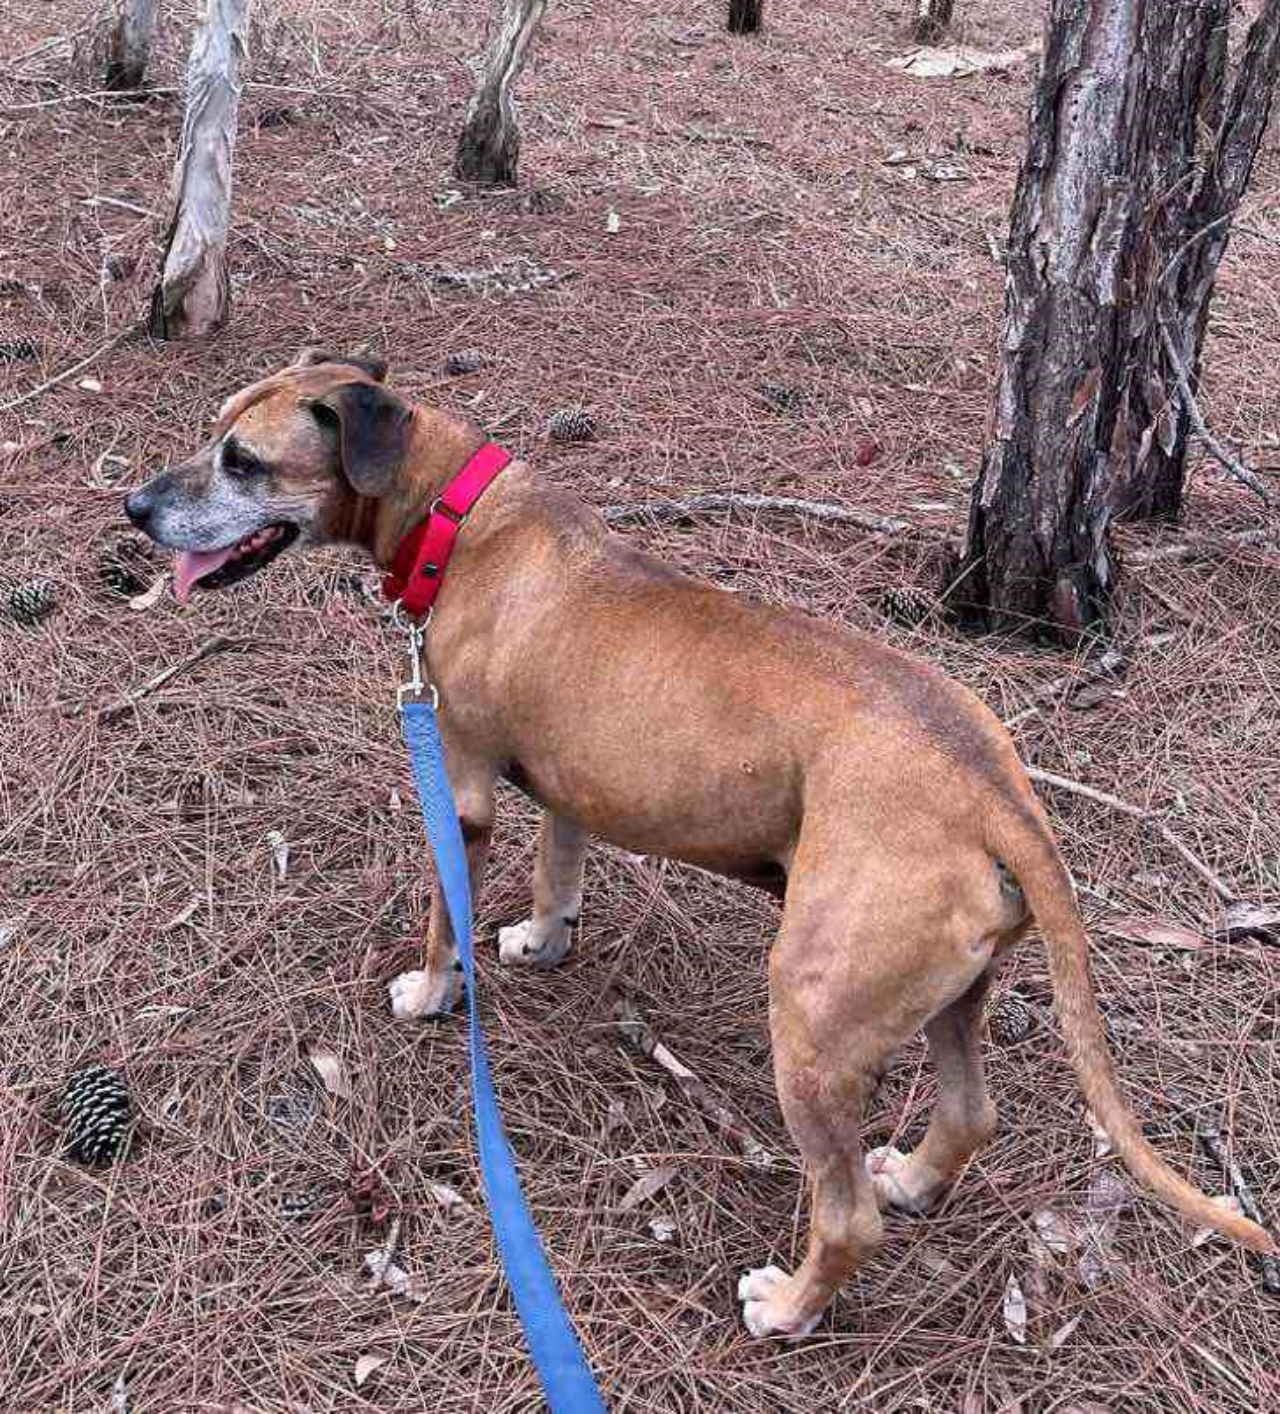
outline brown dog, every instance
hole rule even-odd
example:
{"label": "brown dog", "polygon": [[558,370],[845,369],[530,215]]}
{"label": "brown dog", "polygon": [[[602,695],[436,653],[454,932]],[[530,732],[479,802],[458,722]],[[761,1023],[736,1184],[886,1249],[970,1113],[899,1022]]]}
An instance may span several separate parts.
{"label": "brown dog", "polygon": [[[777,1087],[784,1115],[812,1175],[808,1254],[793,1277],[770,1266],[747,1273],[738,1285],[748,1327],[758,1335],[810,1332],[835,1291],[882,1238],[881,1205],[924,1211],[992,1135],[997,1121],[984,1084],[978,1022],[993,961],[1036,920],[1045,935],[1063,1033],[1084,1095],[1132,1172],[1175,1209],[1258,1250],[1277,1250],[1263,1229],[1216,1206],[1158,1159],[1117,1092],[1102,1033],[1072,884],[1006,731],[977,699],[938,671],[865,636],[701,585],[611,535],[594,509],[515,462],[487,489],[461,533],[430,626],[426,666],[439,691],[448,762],[477,895],[493,826],[495,781],[505,776],[543,805],[531,920],[500,935],[503,962],[549,968],[564,956],[580,909],[584,852],[593,833],[634,852],[677,858],[786,896],[782,927],[769,958],[770,1019]],[[128,497],[127,514],[160,543],[178,550],[175,593],[231,582],[256,570],[291,543],[354,542],[382,565],[483,438],[462,420],[405,401],[382,385],[382,366],[307,351],[297,363],[230,398],[205,449]],[[873,1078],[890,1054],[923,1027],[938,1070],[939,1098],[923,1141],[908,1157],[884,1150],[864,1161],[859,1123]],[[460,986],[445,910],[435,895],[423,969],[400,976],[390,987],[396,1016],[418,1018],[450,1009]]]}

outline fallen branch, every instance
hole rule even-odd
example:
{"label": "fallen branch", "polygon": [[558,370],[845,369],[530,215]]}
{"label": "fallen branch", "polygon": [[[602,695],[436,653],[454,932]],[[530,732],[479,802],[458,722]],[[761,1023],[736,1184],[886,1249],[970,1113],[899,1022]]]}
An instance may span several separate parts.
{"label": "fallen branch", "polygon": [[1078,782],[1037,768],[1027,767],[1027,775],[1034,782],[1087,799],[1147,824],[1202,878],[1225,903],[1233,903],[1239,898],[1154,812]]}
{"label": "fallen branch", "polygon": [[942,533],[898,519],[861,511],[839,503],[782,496],[710,493],[676,501],[662,501],[610,506],[603,509],[604,518],[612,525],[647,520],[662,521],[678,521],[691,519],[701,514],[727,510],[790,513],[826,522],[850,524],[873,533],[892,536],[910,532],[942,539]]}
{"label": "fallen branch", "polygon": [[80,361],[18,397],[0,405],[0,412],[10,412],[66,381],[87,368],[103,355],[111,351],[141,330],[143,325],[136,322],[122,329]]}
{"label": "fallen branch", "polygon": [[[1193,1109],[1185,1096],[1176,1087],[1169,1087],[1167,1093],[1178,1109],[1178,1119],[1193,1131],[1205,1151],[1221,1168],[1244,1216],[1263,1228],[1268,1227],[1262,1212],[1239,1166],[1232,1157],[1224,1141],[1216,1118],[1211,1111]],[[1280,1296],[1280,1259],[1272,1254],[1254,1254],[1262,1274],[1262,1285],[1267,1294]]]}
{"label": "fallen branch", "polygon": [[99,710],[99,718],[104,721],[111,720],[127,711],[134,705],[214,654],[240,646],[240,641],[215,634],[184,659],[167,667],[149,679],[126,692],[120,700]]}
{"label": "fallen branch", "polygon": [[742,1117],[721,1097],[702,1081],[665,1046],[630,999],[620,993],[614,993],[613,1013],[618,1029],[625,1043],[638,1054],[653,1061],[674,1078],[687,1099],[740,1147],[744,1155],[754,1166],[770,1168],[777,1160],[751,1133]]}

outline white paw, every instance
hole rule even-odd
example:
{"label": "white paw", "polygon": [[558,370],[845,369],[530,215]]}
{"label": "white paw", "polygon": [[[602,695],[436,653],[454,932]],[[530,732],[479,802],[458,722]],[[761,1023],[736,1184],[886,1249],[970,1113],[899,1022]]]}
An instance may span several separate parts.
{"label": "white paw", "polygon": [[549,925],[536,923],[532,918],[513,926],[499,929],[498,936],[500,962],[504,965],[543,968],[555,967],[569,951],[571,936],[569,925],[559,922]]}
{"label": "white paw", "polygon": [[749,1332],[758,1339],[777,1335],[795,1338],[800,1338],[811,1334],[821,1320],[821,1313],[801,1323],[788,1322],[775,1312],[775,1296],[791,1279],[780,1269],[773,1265],[747,1271],[739,1280],[737,1290],[738,1299],[743,1305],[743,1318]]}
{"label": "white paw", "polygon": [[940,1185],[922,1180],[913,1156],[902,1152],[891,1146],[884,1146],[871,1151],[867,1157],[867,1169],[880,1207],[891,1207],[918,1216],[926,1213],[931,1205]]}
{"label": "white paw", "polygon": [[408,971],[395,978],[389,986],[391,1012],[397,1019],[408,1020],[447,1014],[452,1011],[461,996],[462,984],[460,971],[450,969],[441,973],[431,973],[424,971]]}

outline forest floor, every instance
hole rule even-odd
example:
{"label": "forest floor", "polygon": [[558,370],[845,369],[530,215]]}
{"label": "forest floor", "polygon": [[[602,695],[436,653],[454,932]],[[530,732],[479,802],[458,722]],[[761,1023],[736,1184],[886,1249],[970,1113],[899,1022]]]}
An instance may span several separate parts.
{"label": "forest floor", "polygon": [[[1125,585],[1114,628],[1128,671],[1099,686],[1082,656],[899,624],[884,611],[886,589],[935,585],[939,536],[960,534],[982,445],[1003,299],[1001,257],[1033,62],[962,78],[917,79],[886,62],[909,51],[907,2],[775,4],[759,39],[724,34],[722,0],[554,3],[525,77],[522,186],[494,196],[459,191],[448,171],[488,5],[299,3],[259,12],[237,150],[231,324],[202,347],[124,340],[60,386],[0,411],[0,575],[52,579],[60,605],[38,629],[0,622],[0,1409],[11,1411],[537,1410],[541,1405],[482,1212],[469,1116],[464,1028],[393,1023],[384,987],[417,957],[427,866],[391,700],[400,644],[358,587],[369,568],[335,554],[289,560],[230,593],[136,609],[101,583],[100,560],[122,529],[120,494],[198,442],[226,394],[313,343],[386,350],[397,386],[470,413],[547,475],[601,504],[740,490],[830,498],[911,523],[895,537],[781,516],[729,514],[625,533],[728,588],[803,607],[929,657],[973,687],[1008,721],[1027,763],[1152,810],[1237,895],[1273,912],[1280,903],[1280,680],[1276,545],[1227,539],[1266,524],[1261,506],[1205,460],[1194,465],[1184,526],[1124,530]],[[759,1344],[743,1331],[732,1293],[744,1268],[795,1263],[805,1227],[798,1164],[772,1092],[764,964],[777,910],[744,889],[665,863],[594,850],[581,935],[562,970],[532,977],[497,970],[492,933],[527,912],[533,813],[508,795],[481,914],[483,1013],[509,1129],[565,1297],[614,1411],[1255,1411],[1280,1407],[1280,1308],[1247,1258],[1115,1184],[1116,1160],[1099,1154],[1053,1022],[1043,948],[1024,944],[1000,981],[1031,1007],[1030,1037],[989,1051],[1002,1131],[929,1220],[889,1219],[887,1242],[805,1343]],[[138,102],[86,97],[56,42],[87,22],[88,0],[0,1],[0,406],[96,351],[144,310],[164,221],[192,6],[165,7],[154,94]],[[1223,900],[1148,824],[1054,789],[1045,798],[1078,883],[1124,1087],[1168,1161],[1216,1194],[1225,1182],[1179,1117],[1178,1098],[1214,1107],[1263,1204],[1280,1202],[1280,949],[1255,937],[1223,938]],[[1271,138],[1215,301],[1205,403],[1212,424],[1259,466],[1280,460],[1280,150]],[[53,1101],[68,1071],[93,1059],[119,1067],[146,1117],[127,1162],[91,1172],[62,1157]],[[689,1068],[736,1106],[771,1161],[752,1159],[619,1035],[611,998],[621,988]],[[922,1046],[913,1042],[883,1085],[865,1125],[868,1145],[918,1138],[935,1088]],[[989,52],[1037,41],[1039,4],[960,4],[962,41]],[[368,1290],[365,1263],[392,1225],[420,1302]],[[591,446],[550,443],[547,415],[581,403],[602,425]],[[120,710],[121,697],[216,635],[235,642]],[[309,1058],[317,1048],[338,1057],[351,1096],[327,1094]],[[479,374],[447,379],[444,357],[466,347],[485,355]],[[385,1361],[356,1388],[361,1357]],[[1195,558],[1145,553],[1193,543]]]}

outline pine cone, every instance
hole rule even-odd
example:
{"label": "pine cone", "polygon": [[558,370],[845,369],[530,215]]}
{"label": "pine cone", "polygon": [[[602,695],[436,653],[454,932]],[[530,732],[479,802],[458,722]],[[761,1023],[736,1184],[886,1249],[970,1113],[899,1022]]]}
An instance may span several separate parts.
{"label": "pine cone", "polygon": [[483,366],[485,360],[479,350],[467,348],[453,352],[445,359],[444,370],[447,376],[458,377],[477,373]]}
{"label": "pine cone", "polygon": [[933,595],[915,586],[892,586],[883,591],[880,600],[880,610],[887,619],[906,627],[916,627],[926,622],[935,613],[936,601]]}
{"label": "pine cone", "polygon": [[581,407],[574,407],[557,410],[549,417],[547,425],[548,434],[552,440],[571,443],[592,441],[596,436],[597,430],[595,420],[589,411]]}
{"label": "pine cone", "polygon": [[1005,1046],[1015,1045],[1026,1039],[1033,1029],[1034,1019],[1031,1010],[1023,999],[1014,992],[1006,992],[988,1005],[987,1012],[988,1033],[994,1043]]}
{"label": "pine cone", "polygon": [[74,1073],[67,1082],[60,1101],[60,1109],[65,1125],[67,1154],[75,1160],[92,1165],[106,1165],[120,1157],[127,1148],[132,1116],[132,1104],[126,1083],[120,1075],[103,1065],[92,1065]]}
{"label": "pine cone", "polygon": [[9,609],[14,620],[25,627],[33,627],[53,612],[57,604],[57,588],[51,580],[37,578],[20,583],[12,588],[9,595]]}
{"label": "pine cone", "polygon": [[123,597],[133,597],[151,586],[161,569],[149,540],[137,535],[120,535],[103,547],[98,558],[98,575],[108,590]]}

